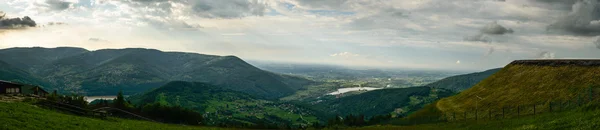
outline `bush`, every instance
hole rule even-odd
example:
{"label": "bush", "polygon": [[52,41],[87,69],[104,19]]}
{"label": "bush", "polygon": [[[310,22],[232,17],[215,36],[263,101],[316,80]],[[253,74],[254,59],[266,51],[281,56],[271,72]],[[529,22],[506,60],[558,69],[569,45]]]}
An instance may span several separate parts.
{"label": "bush", "polygon": [[[151,103],[153,104],[148,104],[144,105],[141,109],[141,111],[143,114],[148,116],[153,119],[163,121],[161,122],[170,123],[182,124],[195,125],[201,125],[203,120],[203,118],[201,114],[189,109],[188,109],[178,106],[171,107],[171,106],[162,105],[159,103]],[[169,114],[164,114],[167,113]]]}

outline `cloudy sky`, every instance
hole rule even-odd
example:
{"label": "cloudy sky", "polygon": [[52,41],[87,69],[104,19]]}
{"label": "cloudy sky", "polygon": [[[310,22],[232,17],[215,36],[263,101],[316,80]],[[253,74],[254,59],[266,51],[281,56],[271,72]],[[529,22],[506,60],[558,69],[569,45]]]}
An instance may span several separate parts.
{"label": "cloudy sky", "polygon": [[[0,48],[41,46],[46,47],[68,46],[81,47],[92,50],[107,48],[153,48],[165,51],[180,51],[219,55],[235,55],[247,60],[334,64],[353,66],[438,69],[481,70],[503,66],[513,60],[524,59],[557,58],[600,58],[600,7],[597,0],[0,0],[0,9],[5,15],[0,14]],[[32,20],[37,24],[30,28]]]}

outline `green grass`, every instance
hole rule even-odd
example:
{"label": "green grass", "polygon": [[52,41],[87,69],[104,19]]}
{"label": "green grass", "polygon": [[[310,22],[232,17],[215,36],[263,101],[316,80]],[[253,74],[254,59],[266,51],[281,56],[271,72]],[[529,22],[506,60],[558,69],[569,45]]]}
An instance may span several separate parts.
{"label": "green grass", "polygon": [[[600,77],[600,67],[580,66],[571,65],[559,66],[540,66],[530,65],[510,64],[500,71],[479,83],[470,89],[466,90],[455,96],[440,100],[437,104],[437,108],[443,112],[448,113],[454,112],[461,113],[465,111],[473,111],[478,103],[479,110],[487,111],[488,109],[495,110],[500,110],[504,107],[509,106],[538,104],[542,104],[551,101],[563,101],[576,99],[579,94],[587,98],[590,86],[592,86],[597,89],[596,85],[600,85],[600,80],[597,79]],[[483,100],[478,99],[477,96],[484,98]]]}
{"label": "green grass", "polygon": [[356,128],[354,129],[375,130],[405,129],[408,130],[429,130],[427,129],[436,130],[460,130],[471,129],[475,130],[516,129],[528,130],[533,129],[547,130],[556,129],[600,129],[600,111],[597,107],[592,110],[586,110],[580,109],[556,113],[548,113],[532,116],[500,120],[485,121],[466,121],[445,123],[427,124],[407,126],[395,126],[389,125],[371,126],[360,128]]}
{"label": "green grass", "polygon": [[155,130],[160,129],[190,129],[213,130],[225,129],[223,128],[202,127],[196,126],[187,126],[166,124],[143,121],[121,119],[117,118],[100,119],[84,117],[61,113],[56,111],[39,108],[28,103],[18,102],[9,103],[5,102],[0,102],[0,125],[0,129],[45,129],[43,130],[52,129],[60,130],[83,129],[151,129]]}

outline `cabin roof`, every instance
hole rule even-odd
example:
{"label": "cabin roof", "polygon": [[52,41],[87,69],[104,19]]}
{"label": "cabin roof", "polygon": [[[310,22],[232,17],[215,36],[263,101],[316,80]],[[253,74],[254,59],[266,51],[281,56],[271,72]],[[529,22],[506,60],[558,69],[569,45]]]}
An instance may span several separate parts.
{"label": "cabin roof", "polygon": [[[0,84],[9,84],[15,86],[21,87],[21,91],[23,91],[20,93],[34,93],[36,91],[40,91],[44,93],[48,93],[48,92],[44,90],[41,86],[35,85],[31,85],[27,84],[19,83],[8,81],[0,80]],[[36,89],[38,90],[35,90]]]}

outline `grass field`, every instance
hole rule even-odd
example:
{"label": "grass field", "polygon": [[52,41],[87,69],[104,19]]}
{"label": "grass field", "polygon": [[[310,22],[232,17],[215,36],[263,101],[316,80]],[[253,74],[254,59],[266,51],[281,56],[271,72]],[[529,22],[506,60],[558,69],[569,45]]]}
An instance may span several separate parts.
{"label": "grass field", "polygon": [[367,130],[388,130],[392,129],[413,130],[460,130],[471,129],[475,130],[516,129],[527,130],[538,129],[542,130],[561,129],[582,129],[589,130],[600,129],[600,109],[596,106],[589,105],[589,106],[570,111],[568,111],[557,113],[549,113],[533,116],[500,120],[482,121],[466,121],[446,123],[427,124],[408,126],[394,126],[390,125],[378,126],[372,126],[360,128],[354,128],[352,129]]}
{"label": "grass field", "polygon": [[18,102],[13,102],[9,103],[5,102],[0,102],[0,125],[0,129],[6,129],[10,130],[17,129],[41,129],[48,130],[52,129],[59,130],[92,129],[150,129],[154,130],[173,129],[188,129],[211,130],[221,130],[225,128],[222,128],[188,126],[165,124],[143,121],[119,119],[117,118],[100,119],[77,116],[40,108],[37,107],[28,103]]}
{"label": "grass field", "polygon": [[600,98],[600,91],[597,91],[600,81],[597,77],[600,77],[600,67],[593,66],[576,66],[572,65],[558,66],[541,66],[531,65],[511,64],[498,72],[469,89],[464,91],[457,95],[440,100],[437,104],[437,108],[443,112],[447,113],[454,112],[461,113],[465,111],[470,112],[474,110],[478,104],[479,109],[485,111],[489,109],[496,111],[500,111],[502,107],[534,104],[541,104],[549,102],[563,101],[576,99],[580,96],[587,98],[589,97],[590,88],[594,90],[595,99]]}

